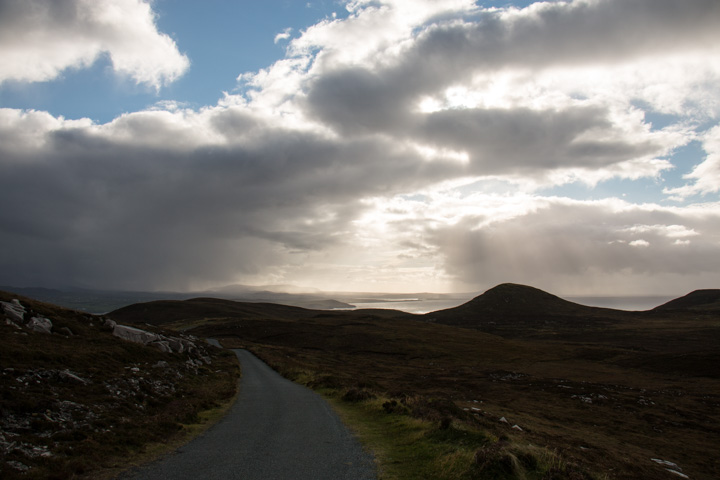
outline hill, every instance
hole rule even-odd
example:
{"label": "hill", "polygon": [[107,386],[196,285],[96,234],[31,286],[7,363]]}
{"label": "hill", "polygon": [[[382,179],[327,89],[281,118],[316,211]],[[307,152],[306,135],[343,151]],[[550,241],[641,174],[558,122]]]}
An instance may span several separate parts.
{"label": "hill", "polygon": [[612,309],[586,306],[571,302],[533,287],[507,283],[497,286],[464,304],[457,307],[429,313],[424,316],[426,321],[477,329],[487,332],[509,337],[522,337],[547,333],[556,334],[567,331],[573,331],[579,328],[595,328],[617,323],[621,317],[627,317],[631,313]]}
{"label": "hill", "polygon": [[67,309],[0,290],[0,479],[99,478],[127,467],[153,445],[176,442],[187,436],[191,424],[199,423],[204,412],[229,401],[234,396],[238,373],[235,358],[190,336],[158,329],[142,333],[143,343],[133,342],[120,338],[140,331],[128,326],[118,325],[107,318]]}
{"label": "hill", "polygon": [[[631,312],[582,306],[531,287],[506,284],[491,289],[462,306],[422,316],[389,310],[324,311],[270,304],[246,303],[207,298],[141,303],[114,311],[107,317],[169,336],[184,334],[218,337],[225,347],[246,347],[284,375],[329,394],[358,415],[370,415],[371,429],[387,432],[384,442],[399,448],[384,467],[409,471],[423,461],[427,474],[410,478],[480,478],[627,479],[664,479],[680,473],[696,480],[720,478],[720,421],[716,414],[720,399],[720,325],[713,314],[698,314],[697,305],[711,312],[714,298],[703,293],[688,296],[678,307]],[[16,362],[10,377],[25,380],[32,365],[92,380],[95,387],[113,378],[125,378],[128,386],[138,373],[147,380],[158,355],[180,368],[187,359],[149,347],[121,342],[110,334],[106,319],[77,312],[66,314],[19,300],[42,316],[58,316],[50,335],[18,330],[7,324],[0,360]],[[117,446],[115,437],[94,437],[132,428],[122,418],[136,419],[137,405],[155,409],[148,393],[140,402],[135,396],[121,404],[120,417],[106,417],[96,433],[82,426],[73,427],[84,448],[99,440]],[[59,408],[37,388],[17,397],[3,390],[3,397],[19,402],[10,406],[15,417],[44,411]],[[71,344],[58,333],[65,325],[76,334]],[[37,396],[45,403],[25,408],[21,400]],[[22,451],[16,449],[8,461],[22,463]],[[101,406],[106,400],[97,393],[87,396]],[[74,396],[69,401],[86,406],[86,397]],[[49,446],[51,442],[32,437],[38,446]],[[88,418],[110,410],[97,407]],[[198,375],[196,385],[214,377]],[[75,467],[56,462],[67,472]],[[417,449],[420,444],[428,446],[423,455]],[[75,387],[83,395],[89,386]],[[60,444],[63,435],[58,436],[51,441]]]}
{"label": "hill", "polygon": [[[211,299],[195,299],[182,302],[152,302],[113,312],[111,317],[158,323],[199,336],[215,336],[227,347],[246,347],[286,376],[328,393],[357,412],[377,412],[372,429],[406,420],[416,428],[423,421],[425,434],[413,429],[407,438],[390,429],[394,445],[430,442],[432,474],[423,478],[515,478],[573,478],[654,479],[673,478],[667,468],[695,479],[712,479],[720,477],[720,463],[715,454],[720,444],[720,423],[715,412],[720,401],[720,350],[720,324],[690,311],[631,312],[583,306],[531,287],[504,283],[461,306],[421,316],[386,310],[320,311],[265,304],[247,304]],[[399,468],[401,460],[393,460],[386,468]],[[420,461],[416,455],[405,460],[414,466]],[[675,464],[653,462],[653,458]],[[454,474],[445,473],[451,464]]]}
{"label": "hill", "polygon": [[107,315],[114,320],[155,325],[162,325],[182,322],[188,320],[192,320],[216,318],[255,318],[286,319],[297,318],[307,316],[311,311],[304,308],[270,303],[241,302],[214,298],[195,298],[186,300],[161,300],[135,304],[120,308]]}
{"label": "hill", "polygon": [[687,311],[698,313],[716,314],[720,313],[720,289],[704,289],[694,291],[682,297],[670,301],[653,309],[653,311],[658,312]]}

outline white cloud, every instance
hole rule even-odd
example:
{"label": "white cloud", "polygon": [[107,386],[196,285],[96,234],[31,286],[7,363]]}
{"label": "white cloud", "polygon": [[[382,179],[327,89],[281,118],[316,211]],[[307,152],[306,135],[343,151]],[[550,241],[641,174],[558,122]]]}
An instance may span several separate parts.
{"label": "white cloud", "polygon": [[151,4],[143,0],[108,0],[100,2],[92,0],[1,0],[0,5],[0,82],[11,80],[23,82],[39,82],[53,80],[69,68],[85,68],[91,65],[103,54],[107,54],[116,73],[127,76],[138,83],[143,83],[158,88],[175,80],[185,72],[190,64],[188,58],[179,52],[174,40],[157,30]]}
{"label": "white cloud", "polygon": [[290,27],[289,27],[285,29],[284,28],[283,32],[276,34],[274,41],[275,45],[281,41],[288,40],[291,36],[292,30],[294,30]]}
{"label": "white cloud", "polygon": [[[171,288],[237,282],[292,282],[339,289],[366,288],[407,290],[484,289],[504,281],[527,283],[559,293],[671,293],[720,281],[720,204],[716,200],[720,178],[720,127],[709,128],[720,117],[720,17],[717,2],[659,0],[546,2],[527,9],[480,9],[472,1],[350,1],[348,19],[325,19],[289,41],[287,57],[266,68],[238,76],[239,92],[228,94],[216,105],[194,110],[178,102],[165,102],[97,126],[89,120],[70,121],[41,112],[0,109],[0,204],[17,206],[0,211],[0,282],[58,282],[131,288]],[[629,181],[650,178],[659,183],[674,166],[674,151],[692,140],[700,140],[707,154],[686,177],[688,185],[666,189],[681,201],[702,193],[706,203],[668,207],[660,197],[634,205],[606,193],[597,201],[538,195],[539,189],[578,182],[593,187],[615,177]],[[47,55],[48,78],[71,66],[88,65],[102,51],[132,59],[140,54],[131,39],[86,27],[73,15],[48,21],[50,36],[80,24],[68,43],[95,45],[88,51],[57,47],[69,57]],[[104,23],[142,31],[178,59],[177,47],[155,29],[149,4],[125,1],[139,17],[107,17]],[[138,61],[123,71],[154,86],[170,80],[172,69],[159,58],[157,67]],[[0,34],[5,51],[28,52],[44,60],[37,27],[27,31],[27,46],[14,46]],[[668,114],[667,126],[649,124],[656,114]],[[111,3],[69,3],[59,5],[104,8]],[[22,68],[5,68],[18,79]],[[141,17],[140,27],[122,23]],[[24,11],[21,3],[3,2],[11,7]]]}
{"label": "white cloud", "polygon": [[680,200],[693,195],[714,193],[720,191],[720,126],[716,126],[703,135],[703,148],[707,154],[706,159],[694,167],[692,171],[684,176],[684,178],[693,182],[681,187],[667,189],[666,193],[672,195],[674,199]]}
{"label": "white cloud", "polygon": [[651,246],[649,242],[643,239],[637,239],[639,240],[634,240],[629,242],[628,245],[632,246],[633,247],[639,247],[643,248]]}

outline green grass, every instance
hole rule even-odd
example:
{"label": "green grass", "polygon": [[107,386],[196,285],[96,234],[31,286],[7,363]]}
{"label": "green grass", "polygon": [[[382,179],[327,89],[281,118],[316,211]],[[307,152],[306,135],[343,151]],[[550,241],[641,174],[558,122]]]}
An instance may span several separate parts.
{"label": "green grass", "polygon": [[338,391],[325,389],[320,391],[331,404],[346,425],[350,427],[366,447],[374,453],[379,467],[381,480],[410,480],[424,478],[444,480],[495,479],[523,479],[530,480],[553,479],[588,479],[597,478],[573,466],[554,451],[524,443],[508,437],[499,439],[490,433],[466,421],[445,417],[444,421],[436,422],[413,416],[412,405],[406,409],[390,409],[385,406],[393,401],[385,396],[354,402],[345,401]]}
{"label": "green grass", "polygon": [[446,399],[426,397],[421,395],[393,397],[371,388],[346,386],[356,381],[352,378],[313,371],[309,368],[298,368],[281,356],[267,355],[272,351],[256,345],[252,348],[276,370],[291,380],[310,387],[325,397],[346,425],[350,427],[362,443],[375,457],[381,480],[413,480],[423,478],[442,480],[490,479],[495,480],[588,480],[602,478],[584,471],[548,448],[538,447],[506,435],[499,438],[481,425],[472,414],[465,411]]}

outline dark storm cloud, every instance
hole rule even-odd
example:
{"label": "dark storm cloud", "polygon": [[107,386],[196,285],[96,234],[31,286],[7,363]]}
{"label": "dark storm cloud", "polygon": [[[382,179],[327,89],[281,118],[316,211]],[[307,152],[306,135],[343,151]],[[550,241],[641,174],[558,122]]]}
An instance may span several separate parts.
{"label": "dark storm cloud", "polygon": [[663,146],[648,141],[617,138],[610,140],[597,140],[582,137],[592,131],[601,131],[619,136],[621,132],[615,132],[611,123],[607,120],[608,112],[601,108],[593,107],[572,107],[562,110],[533,110],[526,108],[504,109],[476,109],[448,110],[427,115],[410,135],[438,148],[452,148],[470,153],[470,172],[480,175],[503,174],[518,172],[545,172],[557,168],[580,167],[599,168],[633,158],[660,153]]}
{"label": "dark storm cloud", "polygon": [[[44,145],[28,155],[7,150],[0,152],[0,204],[14,206],[0,211],[1,284],[107,285],[124,288],[183,287],[186,280],[230,280],[239,273],[253,273],[281,258],[283,252],[319,250],[344,241],[348,225],[364,208],[357,200],[367,195],[380,194],[400,187],[412,188],[440,175],[452,175],[452,167],[418,161],[415,156],[378,139],[339,143],[310,134],[267,128],[257,133],[250,142],[241,146],[209,146],[175,150],[171,146],[135,145],[119,140],[83,129],[73,128],[48,132]],[[238,117],[224,113],[211,122],[220,130],[237,127]],[[138,120],[155,135],[162,136],[162,120],[149,121],[145,113]]]}

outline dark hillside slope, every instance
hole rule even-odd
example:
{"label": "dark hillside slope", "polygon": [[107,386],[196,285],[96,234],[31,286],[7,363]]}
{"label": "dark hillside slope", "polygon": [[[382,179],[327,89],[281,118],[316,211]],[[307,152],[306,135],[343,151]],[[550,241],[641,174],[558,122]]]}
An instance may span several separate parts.
{"label": "dark hillside slope", "polygon": [[155,345],[131,342],[115,335],[118,326],[104,317],[67,309],[0,290],[0,479],[7,480],[107,478],[108,470],[119,471],[144,454],[150,445],[183,440],[190,430],[185,427],[201,421],[201,412],[230,401],[235,393],[239,371],[234,355],[207,345],[196,338],[151,327],[153,334],[171,336],[183,345],[183,351],[163,351]]}
{"label": "dark hillside slope", "polygon": [[682,297],[670,301],[653,309],[652,312],[692,311],[699,313],[720,313],[720,289],[704,289],[694,291]]}
{"label": "dark hillside slope", "polygon": [[200,320],[206,318],[218,318],[225,317],[249,319],[290,319],[310,316],[314,311],[302,308],[276,304],[241,302],[212,298],[196,298],[182,301],[174,300],[164,300],[135,304],[124,307],[109,313],[108,317],[118,321],[138,324],[144,323],[155,325],[160,325],[191,320]]}
{"label": "dark hillside slope", "polygon": [[469,328],[473,328],[503,336],[525,336],[550,331],[555,333],[568,329],[576,329],[580,327],[596,327],[617,322],[620,317],[631,313],[611,309],[585,306],[571,302],[536,288],[522,285],[506,283],[497,286],[466,303],[454,308],[428,313],[424,317],[428,321]]}

